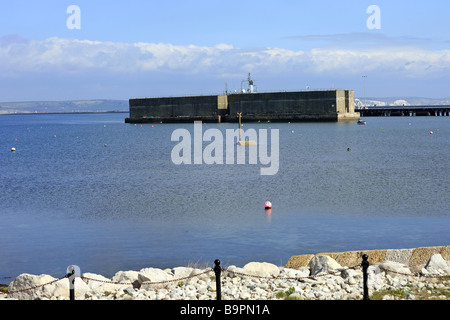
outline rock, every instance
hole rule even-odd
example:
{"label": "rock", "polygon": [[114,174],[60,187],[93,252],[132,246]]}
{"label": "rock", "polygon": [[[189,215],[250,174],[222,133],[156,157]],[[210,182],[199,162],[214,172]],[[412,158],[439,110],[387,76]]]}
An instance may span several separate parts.
{"label": "rock", "polygon": [[302,255],[292,256],[288,261],[285,266],[287,268],[295,269],[299,269],[301,267],[306,267],[310,261],[314,256],[313,254],[305,254],[307,255]]}
{"label": "rock", "polygon": [[115,274],[112,279],[113,282],[129,283],[130,284],[137,287],[140,285],[138,278],[139,272],[130,270],[131,271],[120,271]]}
{"label": "rock", "polygon": [[43,287],[38,288],[31,290],[26,290],[27,289],[36,287],[50,282],[56,280],[56,279],[48,275],[42,275],[38,276],[25,273],[19,275],[15,280],[10,283],[8,287],[8,291],[11,292],[22,290],[25,290],[25,291],[13,293],[9,293],[7,297],[22,300],[32,300],[39,299],[43,297]]}
{"label": "rock", "polygon": [[384,271],[392,276],[400,275],[404,276],[405,275],[409,275],[412,273],[411,272],[407,266],[403,264],[397,262],[389,261],[385,261],[380,264],[379,267],[382,271]]}
{"label": "rock", "polygon": [[113,281],[101,275],[90,273],[83,273],[82,276],[83,280],[88,286],[90,290],[90,291],[97,292],[113,292],[113,291],[125,288],[129,286],[129,284],[119,285],[114,283],[110,283]]}
{"label": "rock", "polygon": [[194,272],[194,268],[186,267],[176,267],[171,270],[174,279],[178,279],[188,277],[195,273]]}
{"label": "rock", "polygon": [[240,277],[241,274],[246,274],[246,270],[245,270],[242,268],[232,265],[231,265],[227,268],[227,272],[225,273],[227,277],[231,277],[232,278],[236,277]]}
{"label": "rock", "polygon": [[123,288],[124,293],[129,295],[134,298],[135,298],[140,294],[132,287],[128,287],[124,289]]}
{"label": "rock", "polygon": [[332,258],[326,255],[318,255],[320,256],[315,256],[309,263],[310,271],[312,276],[316,275],[321,272],[330,273],[342,268],[343,267],[339,264]]}
{"label": "rock", "polygon": [[[173,279],[182,279],[179,281],[187,281],[190,279],[183,279],[181,278],[192,277],[196,277],[203,280],[209,278],[213,273],[210,268],[204,270],[195,268],[187,267],[177,267],[170,270],[173,275]],[[210,273],[205,271],[211,271]]]}
{"label": "rock", "polygon": [[291,278],[301,278],[308,277],[309,275],[309,269],[304,267],[301,267],[298,269],[282,268],[280,272],[280,277]]}
{"label": "rock", "polygon": [[275,277],[279,275],[280,271],[280,269],[275,265],[270,263],[262,262],[250,262],[243,267],[245,273],[257,276],[266,277]]}
{"label": "rock", "polygon": [[143,289],[149,288],[163,288],[168,286],[169,282],[166,282],[174,279],[172,275],[160,269],[154,268],[145,268],[141,269],[138,275],[138,279]]}
{"label": "rock", "polygon": [[[8,294],[8,297],[21,300],[36,300],[49,299],[56,297],[69,298],[70,294],[69,279],[65,278],[58,281],[50,275],[41,275],[21,274],[9,285],[8,290],[10,292],[25,290],[18,292]],[[74,284],[75,294],[75,298],[84,297],[85,293],[89,291],[89,287],[81,278],[77,277]]]}
{"label": "rock", "polygon": [[363,276],[363,274],[361,270],[349,269],[343,269],[341,272],[341,277],[345,279],[352,278],[359,278]]}
{"label": "rock", "polygon": [[450,269],[448,266],[447,262],[442,258],[441,254],[434,254],[429,260],[425,266],[425,269],[430,273],[435,274],[439,274],[441,269],[444,273],[450,274]]}

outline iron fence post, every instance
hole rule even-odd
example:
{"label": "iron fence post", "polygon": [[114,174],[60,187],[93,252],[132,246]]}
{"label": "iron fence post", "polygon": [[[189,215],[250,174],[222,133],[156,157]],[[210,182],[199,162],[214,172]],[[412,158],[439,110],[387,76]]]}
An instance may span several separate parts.
{"label": "iron fence post", "polygon": [[361,264],[362,264],[363,274],[363,300],[370,300],[369,296],[368,287],[368,268],[369,266],[368,255],[366,254],[365,253],[362,257],[363,260]]}
{"label": "iron fence post", "polygon": [[74,284],[76,275],[75,274],[75,268],[72,266],[71,265],[68,269],[69,273],[68,272],[67,276],[69,280],[69,292],[70,300],[75,300],[75,293]]}
{"label": "iron fence post", "polygon": [[221,281],[220,277],[221,273],[220,261],[221,260],[217,259],[214,261],[215,265],[214,270],[216,278],[216,294],[217,300],[221,300]]}

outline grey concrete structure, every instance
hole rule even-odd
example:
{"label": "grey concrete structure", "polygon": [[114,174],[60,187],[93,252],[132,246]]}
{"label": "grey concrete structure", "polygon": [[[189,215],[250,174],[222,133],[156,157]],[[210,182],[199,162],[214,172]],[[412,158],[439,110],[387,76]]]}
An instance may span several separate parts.
{"label": "grey concrete structure", "polygon": [[253,121],[344,121],[358,120],[360,116],[354,109],[354,90],[328,90],[324,91],[271,92],[265,93],[244,93],[224,95],[154,98],[129,99],[130,115],[125,121],[129,123],[160,122],[191,122],[197,120],[205,122],[238,122],[237,113],[241,113],[246,122]]}

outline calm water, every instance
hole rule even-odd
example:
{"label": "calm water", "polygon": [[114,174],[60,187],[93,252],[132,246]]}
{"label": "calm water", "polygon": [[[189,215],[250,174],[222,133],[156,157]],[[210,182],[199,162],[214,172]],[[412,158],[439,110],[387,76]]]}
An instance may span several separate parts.
{"label": "calm water", "polygon": [[[125,114],[63,115],[26,115],[0,116],[0,279],[22,273],[64,275],[68,265],[77,264],[82,271],[111,275],[120,270],[138,270],[144,267],[172,267],[195,263],[214,265],[213,260],[219,258],[224,266],[232,264],[241,266],[250,261],[265,261],[283,265],[292,255],[336,251],[390,248],[407,248],[450,244],[449,180],[450,174],[450,117],[367,118],[367,126],[359,126],[355,123],[247,123],[243,128],[280,129],[280,164],[278,175],[260,176],[261,165],[174,165],[171,160],[171,150],[178,143],[170,141],[174,129],[185,128],[193,133],[193,124],[124,124]],[[207,124],[204,128],[232,129],[236,124]],[[273,203],[272,213],[265,212],[263,205],[267,199]]]}

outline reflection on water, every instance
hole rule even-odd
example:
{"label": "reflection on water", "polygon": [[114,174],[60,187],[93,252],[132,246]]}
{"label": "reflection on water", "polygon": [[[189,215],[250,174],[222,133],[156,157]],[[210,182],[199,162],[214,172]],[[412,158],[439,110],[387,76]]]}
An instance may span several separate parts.
{"label": "reflection on water", "polygon": [[[365,127],[352,123],[245,123],[244,128],[280,129],[280,169],[275,176],[260,176],[260,165],[174,165],[171,160],[171,151],[176,142],[171,142],[171,133],[179,127],[193,131],[193,124],[162,124],[136,125],[123,123],[124,114],[103,115],[37,115],[0,117],[0,149],[2,153],[0,204],[0,276],[15,275],[22,272],[56,274],[63,272],[69,264],[76,264],[86,271],[106,274],[125,269],[137,270],[146,266],[167,267],[202,261],[213,261],[218,258],[225,263],[240,265],[249,261],[266,261],[284,265],[291,255],[319,252],[385,248],[407,248],[419,246],[449,244],[449,166],[450,126],[446,117],[368,118]],[[235,128],[235,124],[204,124],[204,129],[216,128],[222,131]],[[274,205],[271,211],[263,209],[267,199]]]}

